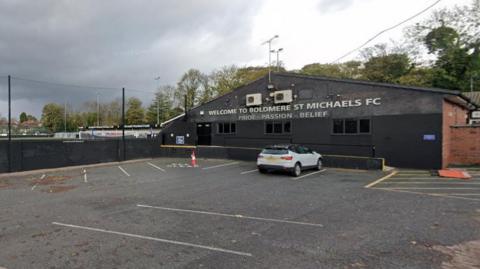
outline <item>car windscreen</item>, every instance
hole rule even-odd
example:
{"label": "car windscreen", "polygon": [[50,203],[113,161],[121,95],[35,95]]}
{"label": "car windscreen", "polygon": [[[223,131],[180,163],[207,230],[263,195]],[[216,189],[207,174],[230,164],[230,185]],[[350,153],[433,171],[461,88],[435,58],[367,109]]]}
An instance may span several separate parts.
{"label": "car windscreen", "polygon": [[282,148],[266,148],[262,150],[263,155],[264,154],[279,155],[288,154],[288,149]]}

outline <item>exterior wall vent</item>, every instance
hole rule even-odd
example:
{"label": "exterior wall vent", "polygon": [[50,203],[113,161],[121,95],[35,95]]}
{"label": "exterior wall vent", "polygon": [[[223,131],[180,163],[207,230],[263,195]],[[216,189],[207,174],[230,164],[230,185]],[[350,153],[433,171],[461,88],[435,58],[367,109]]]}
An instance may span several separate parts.
{"label": "exterior wall vent", "polygon": [[277,104],[290,103],[293,101],[292,90],[284,90],[280,91],[276,91],[274,94],[274,103]]}
{"label": "exterior wall vent", "polygon": [[262,104],[262,97],[261,93],[257,93],[253,94],[247,94],[246,97],[246,106],[257,106]]}

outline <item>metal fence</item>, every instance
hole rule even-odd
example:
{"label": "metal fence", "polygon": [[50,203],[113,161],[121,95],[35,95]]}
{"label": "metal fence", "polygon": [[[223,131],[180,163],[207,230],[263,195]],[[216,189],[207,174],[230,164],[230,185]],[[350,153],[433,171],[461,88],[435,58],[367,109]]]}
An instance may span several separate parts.
{"label": "metal fence", "polygon": [[126,140],[141,139],[151,139],[157,137],[160,131],[159,126],[160,111],[156,100],[155,89],[149,90],[143,90],[119,87],[91,86],[84,86],[81,82],[68,84],[58,83],[11,76],[0,76],[0,141],[2,145],[0,153],[0,163],[4,163],[8,172],[12,171],[13,164],[12,149],[14,141],[68,141],[117,140],[121,145],[117,147],[123,151],[120,155],[120,160],[126,160]]}

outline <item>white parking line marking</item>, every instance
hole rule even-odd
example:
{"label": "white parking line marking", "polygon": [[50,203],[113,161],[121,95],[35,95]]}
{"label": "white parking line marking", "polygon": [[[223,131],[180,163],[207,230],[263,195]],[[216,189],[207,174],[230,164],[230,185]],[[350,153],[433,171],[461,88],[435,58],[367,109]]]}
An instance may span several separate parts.
{"label": "white parking line marking", "polygon": [[162,168],[149,162],[147,162],[147,164],[163,172],[167,172]]}
{"label": "white parking line marking", "polygon": [[366,188],[370,188],[375,185],[395,175],[396,175],[396,173],[398,172],[394,171],[393,172],[373,182],[363,187]]}
{"label": "white parking line marking", "polygon": [[218,165],[207,167],[201,168],[204,170],[212,169],[222,167],[233,165],[238,164],[238,162],[232,162],[230,163],[226,163]]}
{"label": "white parking line marking", "polygon": [[[32,185],[31,191],[32,191],[37,187],[38,183],[38,181],[33,187]],[[46,176],[46,174],[43,174],[40,178],[40,180],[43,180]]]}
{"label": "white parking line marking", "polygon": [[258,171],[258,169],[255,169],[253,170],[246,171],[239,173],[243,175],[246,174],[251,173],[257,171]]}
{"label": "white parking line marking", "polygon": [[118,167],[126,176],[130,177],[130,174],[125,171],[121,166],[118,166]]}
{"label": "white parking line marking", "polygon": [[250,253],[243,252],[208,246],[202,245],[172,240],[166,239],[157,238],[153,237],[121,232],[97,228],[68,224],[56,222],[52,222],[53,225],[55,225],[67,227],[80,229],[98,232],[113,234],[130,237],[142,239],[155,241],[159,242],[191,247],[226,253],[233,254],[241,256],[246,256],[250,257],[253,255]]}
{"label": "white parking line marking", "polygon": [[292,177],[291,179],[296,180],[312,175],[320,173],[326,171],[326,169],[321,169],[323,170],[318,171],[303,175],[303,176],[296,177]]}
{"label": "white parking line marking", "polygon": [[206,211],[198,211],[194,210],[182,209],[170,208],[166,207],[152,206],[139,204],[136,206],[140,207],[156,209],[163,210],[178,212],[190,213],[210,215],[228,217],[254,220],[261,221],[273,222],[282,223],[301,225],[309,226],[322,227],[324,226],[322,224],[302,222],[284,220],[280,219],[263,218],[259,217],[247,216],[236,214],[229,214],[221,213]]}

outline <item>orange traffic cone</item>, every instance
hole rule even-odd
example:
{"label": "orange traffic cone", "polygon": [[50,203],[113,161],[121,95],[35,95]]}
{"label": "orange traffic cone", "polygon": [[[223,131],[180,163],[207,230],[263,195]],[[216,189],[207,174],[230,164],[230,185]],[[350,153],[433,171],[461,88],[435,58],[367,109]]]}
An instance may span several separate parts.
{"label": "orange traffic cone", "polygon": [[193,149],[191,156],[191,163],[192,167],[197,167],[196,160],[195,152]]}

